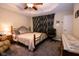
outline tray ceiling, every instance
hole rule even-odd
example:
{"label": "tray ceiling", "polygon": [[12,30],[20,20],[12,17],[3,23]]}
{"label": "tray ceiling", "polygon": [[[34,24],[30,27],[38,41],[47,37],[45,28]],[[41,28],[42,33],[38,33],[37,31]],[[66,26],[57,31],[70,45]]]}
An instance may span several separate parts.
{"label": "tray ceiling", "polygon": [[42,15],[49,14],[62,11],[68,11],[72,10],[73,4],[69,3],[71,4],[67,3],[44,3],[43,5],[35,6],[39,9],[38,10],[28,9],[24,9],[25,6],[24,3],[1,3],[0,6],[0,8],[2,8],[12,11],[23,14],[23,15],[30,16],[35,16]]}

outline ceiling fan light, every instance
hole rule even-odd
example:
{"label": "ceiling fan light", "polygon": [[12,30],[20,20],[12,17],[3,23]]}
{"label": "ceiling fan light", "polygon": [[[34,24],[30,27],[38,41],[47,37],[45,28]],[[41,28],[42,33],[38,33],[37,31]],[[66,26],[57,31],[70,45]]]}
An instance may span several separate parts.
{"label": "ceiling fan light", "polygon": [[28,2],[27,6],[32,8],[33,6],[33,4],[29,3]]}

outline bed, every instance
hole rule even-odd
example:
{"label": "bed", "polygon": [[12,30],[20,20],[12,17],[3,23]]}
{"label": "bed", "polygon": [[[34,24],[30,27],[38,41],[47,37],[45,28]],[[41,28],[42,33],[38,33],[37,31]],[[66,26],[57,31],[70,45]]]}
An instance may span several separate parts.
{"label": "bed", "polygon": [[72,35],[67,33],[63,33],[65,34],[62,34],[62,38],[64,50],[74,53],[79,54],[79,40]]}
{"label": "bed", "polygon": [[[46,39],[47,37],[46,33],[34,32],[28,32],[22,33],[21,31],[21,34],[19,34],[15,35],[14,40],[14,41],[19,42],[29,47],[27,48],[31,51],[33,51],[34,50],[36,45],[40,43],[42,41]],[[22,31],[24,31],[23,29]],[[23,28],[23,27],[22,26],[22,28]]]}

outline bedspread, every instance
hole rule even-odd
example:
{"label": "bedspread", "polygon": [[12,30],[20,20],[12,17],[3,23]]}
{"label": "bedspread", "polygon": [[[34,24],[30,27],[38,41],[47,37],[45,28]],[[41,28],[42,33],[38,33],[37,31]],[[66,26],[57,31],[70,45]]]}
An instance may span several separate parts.
{"label": "bedspread", "polygon": [[24,44],[24,45],[28,46],[29,51],[30,50],[33,50],[35,48],[34,43],[34,34],[36,39],[35,40],[35,45],[36,45],[46,38],[47,38],[47,35],[45,33],[33,32],[32,33],[28,33],[17,35],[16,41],[17,41]]}

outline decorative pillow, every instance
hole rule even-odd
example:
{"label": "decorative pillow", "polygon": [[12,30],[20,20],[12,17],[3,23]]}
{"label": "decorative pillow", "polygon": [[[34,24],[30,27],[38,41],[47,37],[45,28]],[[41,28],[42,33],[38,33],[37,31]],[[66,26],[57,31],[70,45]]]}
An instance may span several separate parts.
{"label": "decorative pillow", "polygon": [[9,45],[10,41],[9,40],[5,40],[3,43],[6,45]]}
{"label": "decorative pillow", "polygon": [[28,28],[24,27],[26,26],[22,26],[17,29],[19,32],[21,34],[29,32]]}
{"label": "decorative pillow", "polygon": [[14,30],[14,34],[16,34],[16,35],[21,33],[17,30]]}
{"label": "decorative pillow", "polygon": [[0,47],[4,45],[4,43],[0,41]]}

